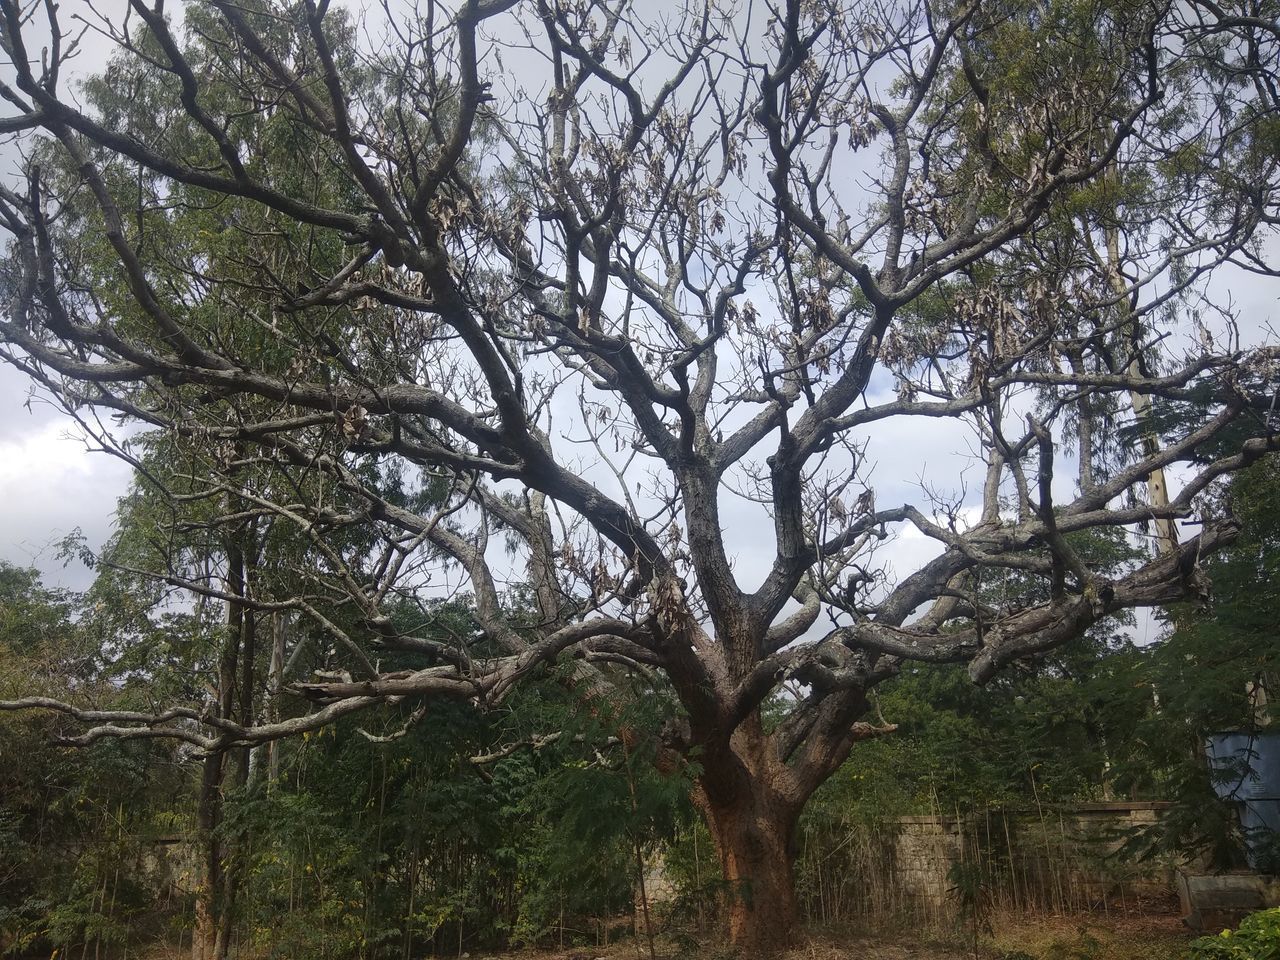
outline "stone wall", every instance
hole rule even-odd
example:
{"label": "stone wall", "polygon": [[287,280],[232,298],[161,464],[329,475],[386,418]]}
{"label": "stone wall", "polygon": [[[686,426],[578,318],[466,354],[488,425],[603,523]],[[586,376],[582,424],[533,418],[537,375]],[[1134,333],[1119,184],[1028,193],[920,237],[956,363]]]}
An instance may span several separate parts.
{"label": "stone wall", "polygon": [[801,836],[800,893],[806,915],[823,924],[896,922],[918,919],[926,923],[950,924],[966,908],[1055,913],[1161,911],[1176,910],[1175,862],[1141,861],[1124,847],[1136,832],[1156,824],[1168,804],[1126,801],[1025,809],[991,810],[968,816],[933,815],[896,817],[876,824],[821,825],[824,832]]}
{"label": "stone wall", "polygon": [[[980,909],[1073,914],[1084,912],[1175,912],[1178,902],[1176,864],[1171,860],[1141,861],[1121,849],[1134,832],[1156,824],[1168,803],[1123,801],[1026,810],[993,810],[974,816],[903,816],[873,828],[851,827],[849,834],[801,839],[798,894],[810,920],[825,924],[918,921],[927,925],[952,925],[968,900],[981,902]],[[660,926],[678,892],[666,876],[660,854],[646,862],[646,888],[653,914]]]}
{"label": "stone wall", "polygon": [[1112,905],[1137,906],[1150,901],[1171,902],[1176,895],[1174,862],[1138,862],[1136,858],[1119,855],[1124,842],[1137,830],[1154,825],[1168,804],[1149,802],[1109,802],[1076,805],[1061,809],[990,811],[986,814],[961,818],[952,816],[904,816],[887,825],[892,880],[900,897],[924,911],[943,908],[963,897],[956,865],[963,864],[968,871],[969,887],[1010,907],[1069,911],[1105,909]]}

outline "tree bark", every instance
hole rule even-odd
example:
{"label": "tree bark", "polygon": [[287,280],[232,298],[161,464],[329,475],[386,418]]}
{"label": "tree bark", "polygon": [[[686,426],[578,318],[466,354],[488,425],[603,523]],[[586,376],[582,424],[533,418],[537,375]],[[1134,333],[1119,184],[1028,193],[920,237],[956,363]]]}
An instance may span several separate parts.
{"label": "tree bark", "polygon": [[[1136,353],[1140,347],[1140,326],[1130,303],[1131,295],[1123,273],[1118,232],[1115,228],[1107,230],[1107,246],[1109,262],[1109,279],[1119,306],[1129,314],[1126,333],[1130,337],[1133,354],[1124,371],[1126,375],[1137,378],[1144,376]],[[1141,431],[1142,457],[1148,458],[1160,453],[1160,439],[1155,425],[1150,396],[1131,388],[1128,393],[1136,424]],[[1156,553],[1159,557],[1177,552],[1180,542],[1175,521],[1171,516],[1153,517]],[[1149,505],[1155,509],[1166,510],[1169,505],[1168,488],[1163,467],[1156,467],[1150,472],[1147,482]],[[1114,165],[1111,171],[1112,178],[1118,176]]]}
{"label": "tree bark", "polygon": [[725,884],[725,914],[730,942],[744,958],[774,956],[790,943],[799,914],[794,886],[795,828],[803,804],[791,791],[788,768],[777,755],[775,742],[764,733],[758,713],[739,726],[727,743],[718,748],[709,742],[703,756],[695,799],[702,812],[716,848]]}
{"label": "tree bark", "polygon": [[200,874],[196,897],[194,926],[192,936],[192,960],[217,960],[219,956],[219,908],[223,883],[223,857],[221,845],[216,836],[216,829],[220,816],[222,782],[225,756],[221,751],[208,755],[204,760],[197,810],[197,840],[201,855]]}
{"label": "tree bark", "polygon": [[716,846],[726,887],[726,916],[730,941],[744,957],[770,956],[784,949],[790,942],[798,916],[794,884],[794,857],[793,840],[796,817],[793,812],[770,799],[767,784],[756,784],[759,788],[729,804],[703,803],[706,821]]}
{"label": "tree bark", "polygon": [[[1142,456],[1149,457],[1160,452],[1160,442],[1154,426],[1150,399],[1147,395],[1130,390],[1130,399],[1135,419],[1142,430]],[[1157,556],[1166,556],[1177,551],[1180,542],[1174,518],[1165,516],[1153,518]],[[1157,467],[1151,471],[1147,482],[1149,503],[1152,508],[1167,509],[1169,504],[1168,488],[1164,470]],[[1134,376],[1140,374],[1136,359],[1126,369],[1127,374]]]}
{"label": "tree bark", "polygon": [[[227,851],[217,832],[222,816],[223,790],[230,758],[226,751],[219,749],[205,756],[197,812],[197,840],[201,853],[201,876],[197,892],[192,947],[192,960],[226,960],[229,953],[235,880],[229,865]],[[226,602],[226,623],[223,645],[218,664],[217,713],[220,718],[231,718],[236,710],[238,666],[245,638],[246,617],[243,603],[230,600]],[[245,561],[243,551],[233,542],[227,549],[227,590],[230,595],[242,598],[245,594]]]}

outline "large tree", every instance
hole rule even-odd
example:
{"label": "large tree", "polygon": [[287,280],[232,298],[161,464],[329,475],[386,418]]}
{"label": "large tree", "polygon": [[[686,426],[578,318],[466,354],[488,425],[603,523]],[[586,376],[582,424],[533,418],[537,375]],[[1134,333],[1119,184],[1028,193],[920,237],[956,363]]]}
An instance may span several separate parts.
{"label": "large tree", "polygon": [[[158,715],[97,713],[38,697],[2,705],[62,709],[93,725],[82,737],[174,735],[209,753],[269,742],[385,701],[438,696],[498,704],[521,678],[552,663],[586,708],[607,717],[631,690],[669,693],[679,707],[664,730],[659,764],[690,764],[730,891],[733,942],[761,953],[786,940],[795,919],[791,844],[800,809],[860,739],[889,729],[865,720],[873,687],[911,660],[964,662],[977,683],[1017,660],[1069,642],[1109,615],[1201,591],[1197,560],[1235,535],[1231,517],[1207,517],[1184,543],[1176,528],[1215,481],[1280,445],[1269,417],[1276,351],[1243,348],[1219,274],[1271,276],[1266,232],[1278,222],[1275,2],[1048,0],[629,4],[626,0],[473,0],[392,5],[358,25],[324,0],[201,0],[167,12],[163,0],[130,0],[119,18],[0,0],[5,130],[25,148],[24,182],[0,188],[0,217],[10,236],[0,350],[122,457],[144,424],[182,453],[146,478],[168,496],[176,529],[189,509],[224,534],[267,523],[291,527],[289,574],[246,584],[227,548],[196,576],[180,561],[157,575],[253,619],[289,611],[327,642],[332,671],[290,688],[313,706],[272,715],[180,705]],[[982,479],[970,497],[960,476],[923,475],[917,498],[882,461],[920,424],[942,418]],[[1100,574],[1072,545],[1072,534],[1102,527],[1140,532],[1154,521],[1159,549],[1116,573]],[[477,627],[448,641],[387,614],[392,604],[466,593]],[[117,47],[105,75],[79,88],[69,77],[77,51],[92,41]],[[929,560],[896,575],[882,550],[905,534],[933,542]],[[1013,574],[1043,583],[1032,602],[994,600],[989,586]],[[1161,407],[1193,399],[1203,413],[1168,435],[1155,428]],[[384,671],[379,650],[414,652],[419,668]],[[1114,448],[1126,422],[1141,442]],[[99,412],[127,425],[111,437]],[[1231,428],[1231,450],[1209,447]]]}

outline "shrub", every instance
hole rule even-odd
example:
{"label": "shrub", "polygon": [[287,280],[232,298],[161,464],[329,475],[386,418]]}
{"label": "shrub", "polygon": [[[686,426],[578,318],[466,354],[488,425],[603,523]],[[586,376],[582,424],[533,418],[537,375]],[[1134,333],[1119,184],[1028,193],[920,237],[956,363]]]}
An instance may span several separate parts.
{"label": "shrub", "polygon": [[1272,908],[1255,913],[1244,919],[1236,931],[1225,930],[1218,936],[1200,938],[1191,944],[1190,960],[1280,960],[1280,908]]}

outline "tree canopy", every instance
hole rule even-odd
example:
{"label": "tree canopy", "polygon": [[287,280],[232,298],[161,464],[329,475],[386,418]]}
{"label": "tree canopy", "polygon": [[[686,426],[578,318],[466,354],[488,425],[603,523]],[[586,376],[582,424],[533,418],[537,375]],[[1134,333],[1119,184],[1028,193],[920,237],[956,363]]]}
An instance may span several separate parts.
{"label": "tree canopy", "polygon": [[[870,691],[913,661],[964,664],[973,682],[1071,641],[1111,617],[1201,591],[1200,560],[1237,536],[1235,518],[1207,509],[1214,484],[1280,446],[1274,419],[1277,350],[1243,339],[1221,277],[1273,277],[1266,244],[1278,219],[1276,30],[1273,6],[1104,0],[979,3],[672,3],[659,17],[632,3],[490,0],[387,6],[362,24],[326,1],[131,1],[117,20],[0,0],[3,120],[25,154],[23,183],[0,186],[0,221],[9,235],[0,352],[142,475],[158,505],[138,574],[228,608],[218,683],[209,700],[145,712],[97,710],[39,695],[3,704],[59,710],[91,725],[79,738],[172,736],[213,757],[316,729],[380,703],[439,697],[497,705],[550,664],[588,710],[607,716],[635,696],[674,704],[655,762],[689,767],[734,900],[730,928],[737,944],[768,951],[795,918],[791,843],[802,806],[859,741],[890,729],[867,718]],[[877,473],[877,461],[920,422],[947,421],[983,479],[971,497],[960,478],[924,476],[915,497]],[[282,685],[311,706],[271,714],[254,690],[257,627],[287,614],[322,651],[318,673]],[[1151,548],[1118,564],[1081,546],[1091,535],[1148,529]],[[884,561],[886,542],[921,536],[934,551],[917,569],[896,571]],[[92,37],[115,47],[105,74],[77,82],[73,54]],[[435,630],[445,598],[466,599],[469,623]]]}

